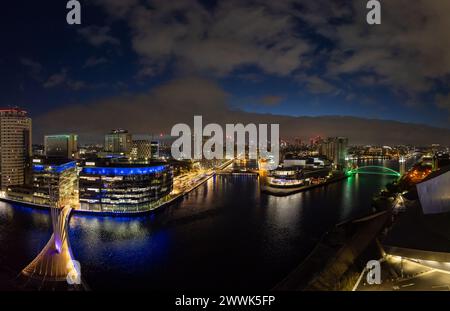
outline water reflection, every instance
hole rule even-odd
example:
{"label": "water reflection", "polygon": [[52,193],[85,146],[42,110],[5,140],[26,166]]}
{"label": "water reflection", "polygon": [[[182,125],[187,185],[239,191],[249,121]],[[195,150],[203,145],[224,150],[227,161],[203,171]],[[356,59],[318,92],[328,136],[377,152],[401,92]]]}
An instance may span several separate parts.
{"label": "water reflection", "polygon": [[[338,183],[285,197],[277,197],[259,193],[259,179],[249,176],[217,176],[186,196],[183,200],[147,216],[134,218],[73,215],[70,221],[70,240],[75,259],[81,262],[83,275],[93,289],[210,289],[269,289],[289,273],[312,249],[325,231],[335,224],[351,217],[367,213],[371,208],[371,198],[389,181],[391,177],[358,175]],[[0,203],[0,261],[10,268],[19,271],[43,246],[50,236],[50,224],[47,212]]]}

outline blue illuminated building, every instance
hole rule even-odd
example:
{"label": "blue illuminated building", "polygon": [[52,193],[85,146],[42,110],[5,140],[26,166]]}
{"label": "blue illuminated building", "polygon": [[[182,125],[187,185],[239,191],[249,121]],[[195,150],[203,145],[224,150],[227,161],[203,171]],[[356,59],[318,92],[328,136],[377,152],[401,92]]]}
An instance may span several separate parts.
{"label": "blue illuminated building", "polygon": [[167,169],[166,165],[158,165],[160,166],[146,167],[134,167],[136,166],[130,167],[84,167],[82,171],[87,175],[98,175],[121,176],[145,175],[149,174],[160,173]]}
{"label": "blue illuminated building", "polygon": [[52,172],[58,174],[70,169],[76,168],[76,161],[66,162],[68,163],[58,164],[45,164],[47,165],[41,164],[33,164],[33,172],[35,173],[39,173],[47,171],[48,172]]}
{"label": "blue illuminated building", "polygon": [[[66,159],[44,158],[34,158],[32,166],[32,175],[33,201],[35,204],[46,205],[52,205],[56,204],[56,201],[64,205],[71,205],[76,206],[78,202],[78,188],[77,165],[76,161]],[[50,192],[53,192],[53,199],[50,198]]]}
{"label": "blue illuminated building", "polygon": [[169,164],[161,163],[157,163],[153,165],[145,164],[135,164],[119,162],[109,159],[97,159],[93,161],[86,161],[80,173],[79,180],[80,208],[83,210],[99,212],[140,212],[150,210],[156,207],[160,201],[166,199],[173,189],[173,171]]}

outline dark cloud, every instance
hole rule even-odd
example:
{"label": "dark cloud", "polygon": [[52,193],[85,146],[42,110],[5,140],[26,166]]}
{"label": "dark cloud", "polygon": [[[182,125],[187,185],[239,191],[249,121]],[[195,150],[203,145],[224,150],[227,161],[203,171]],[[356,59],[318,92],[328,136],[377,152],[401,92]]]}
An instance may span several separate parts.
{"label": "dark cloud", "polygon": [[322,94],[337,93],[338,91],[337,87],[336,87],[332,84],[324,79],[316,75],[311,75],[301,74],[296,78],[298,82],[306,86],[307,89],[313,94]]}
{"label": "dark cloud", "polygon": [[450,114],[450,94],[446,95],[437,95],[436,97],[436,101],[438,108],[448,111]]}
{"label": "dark cloud", "polygon": [[94,46],[98,47],[107,44],[117,45],[121,43],[119,40],[110,34],[111,30],[110,27],[106,26],[101,27],[99,26],[87,26],[89,27],[82,28],[78,30],[78,33],[84,37],[88,42]]}
{"label": "dark cloud", "polygon": [[143,133],[164,131],[168,132],[173,124],[186,121],[186,117],[194,114],[207,115],[219,120],[222,114],[227,111],[226,102],[229,95],[212,82],[196,78],[170,81],[172,82],[162,85],[146,93],[108,98],[85,104],[64,106],[38,118],[36,122],[36,127],[44,132],[57,132],[64,129],[86,135],[101,135],[110,129],[125,127],[136,133]]}
{"label": "dark cloud", "polygon": [[87,59],[83,67],[86,68],[90,67],[94,67],[101,64],[107,63],[109,61],[104,57],[91,57]]}
{"label": "dark cloud", "polygon": [[[382,5],[382,23],[378,26],[369,26],[364,22],[366,10],[364,1],[353,0],[353,22],[348,24],[342,24],[331,30],[326,23],[314,25],[338,45],[338,49],[333,50],[332,57],[328,64],[328,74],[337,77],[348,74],[367,72],[372,74],[377,84],[386,86],[410,96],[410,100],[420,101],[422,95],[433,90],[435,80],[445,78],[450,72],[450,37],[448,33],[450,22],[448,15],[450,8],[450,2],[437,0],[419,0],[412,3],[406,0],[384,1]],[[339,14],[331,13],[328,19],[339,17]],[[341,17],[349,14],[346,12],[341,12]]]}
{"label": "dark cloud", "polygon": [[[252,122],[281,123],[284,136],[347,135],[355,143],[429,143],[431,139],[441,143],[449,144],[449,131],[422,126],[386,121],[338,117],[298,118],[246,113],[228,106],[229,95],[212,81],[235,77],[256,82],[267,81],[273,76],[297,82],[300,90],[316,95],[339,96],[350,101],[376,106],[377,101],[365,92],[379,87],[398,96],[407,108],[429,104],[450,113],[447,82],[450,75],[450,39],[448,35],[450,2],[437,0],[415,0],[413,6],[409,0],[383,1],[382,25],[369,27],[366,22],[366,1],[292,0],[281,1],[243,0],[219,1],[207,8],[198,1],[192,0],[95,0],[109,15],[113,21],[121,20],[130,29],[130,43],[139,65],[134,77],[139,80],[169,72],[176,77],[207,77],[211,80],[197,78],[179,78],[144,93],[107,98],[54,111],[36,120],[46,131],[59,131],[68,126],[86,136],[91,132],[97,137],[113,127],[127,127],[134,132],[168,132],[173,123],[190,121],[194,114],[201,114],[213,122]],[[78,31],[93,46],[121,44],[108,26],[89,26]],[[76,89],[85,88],[84,82],[71,80],[64,71],[50,76],[45,83],[47,88],[61,86]],[[247,98],[274,105],[281,98],[258,98],[248,94]],[[434,94],[439,84],[442,89],[439,96]],[[33,63],[28,61],[24,65],[33,69]],[[241,69],[248,68],[256,69],[248,72]]]}
{"label": "dark cloud", "polygon": [[397,122],[347,117],[292,117],[250,113],[228,108],[228,101],[230,96],[215,83],[210,81],[198,78],[189,78],[170,81],[146,93],[104,99],[86,104],[74,105],[55,110],[45,115],[38,117],[35,121],[37,132],[34,139],[40,139],[44,133],[65,132],[69,131],[79,133],[82,141],[100,141],[105,132],[113,128],[126,128],[135,133],[169,133],[172,126],[177,123],[193,123],[193,115],[203,115],[205,123],[215,122],[220,124],[231,123],[280,123],[281,135],[285,138],[299,137],[305,139],[318,135],[327,136],[348,136],[352,144],[397,144],[401,143],[420,144],[440,143],[446,145],[450,145],[450,130]]}
{"label": "dark cloud", "polygon": [[[170,62],[175,63],[179,71],[192,74],[205,73],[223,77],[244,66],[251,65],[256,66],[267,74],[296,77],[299,71],[305,87],[313,94],[340,94],[350,98],[360,96],[348,90],[337,91],[336,85],[348,84],[349,75],[364,73],[364,78],[351,81],[356,85],[389,87],[395,93],[406,95],[405,104],[425,102],[424,96],[434,88],[434,82],[450,74],[450,37],[447,32],[450,27],[450,20],[447,15],[450,10],[450,2],[438,0],[416,0],[413,6],[409,0],[384,1],[382,7],[382,24],[374,27],[366,24],[366,1],[357,0],[343,1],[318,0],[314,1],[294,0],[269,1],[257,0],[236,0],[220,1],[207,10],[199,1],[185,0],[168,1],[150,0],[143,3],[136,0],[97,0],[96,3],[100,5],[114,18],[125,19],[132,31],[131,41],[134,51],[139,55],[144,66],[136,76],[145,77],[158,72]],[[318,43],[307,39],[301,34],[306,22],[307,30],[331,41],[334,45],[317,53]],[[313,73],[304,69],[324,67],[323,71]],[[109,29],[103,28],[102,34],[107,36]]]}
{"label": "dark cloud", "polygon": [[65,83],[67,79],[67,72],[64,70],[59,73],[53,74],[47,79],[43,85],[44,88],[52,88],[60,85]]}
{"label": "dark cloud", "polygon": [[20,61],[22,65],[29,67],[32,71],[37,73],[41,72],[41,71],[43,67],[40,63],[32,60],[33,59],[25,58],[21,58]]}
{"label": "dark cloud", "polygon": [[141,67],[135,76],[136,79],[138,80],[142,80],[148,77],[151,77],[156,75],[157,73],[157,68],[156,70],[153,66],[145,65]]}
{"label": "dark cloud", "polygon": [[35,80],[39,81],[42,80],[41,74],[43,70],[43,65],[40,63],[29,58],[21,58],[20,61],[20,63],[24,66],[28,68],[30,76]]}
{"label": "dark cloud", "polygon": [[276,11],[269,5],[262,3],[249,4],[245,1],[223,1],[218,3],[216,8],[212,11],[207,10],[196,1],[185,0],[169,1],[148,1],[148,6],[139,5],[134,1],[130,1],[121,8],[119,15],[109,10],[116,5],[116,1],[103,0],[99,2],[117,18],[122,17],[126,19],[132,30],[132,42],[134,50],[148,63],[161,67],[175,57],[179,70],[188,71],[213,73],[220,76],[229,74],[239,67],[246,65],[255,65],[269,73],[277,75],[288,75],[303,65],[303,55],[310,50],[310,44],[295,33],[296,23],[292,16]]}
{"label": "dark cloud", "polygon": [[94,0],[93,2],[105,8],[105,9],[110,15],[118,17],[122,17],[129,13],[131,9],[139,4],[139,0]]}
{"label": "dark cloud", "polygon": [[43,83],[43,87],[47,89],[49,89],[62,86],[74,91],[78,91],[82,89],[87,87],[86,83],[83,81],[71,79],[68,75],[68,73],[66,69],[62,69],[60,72],[50,75],[47,80]]}

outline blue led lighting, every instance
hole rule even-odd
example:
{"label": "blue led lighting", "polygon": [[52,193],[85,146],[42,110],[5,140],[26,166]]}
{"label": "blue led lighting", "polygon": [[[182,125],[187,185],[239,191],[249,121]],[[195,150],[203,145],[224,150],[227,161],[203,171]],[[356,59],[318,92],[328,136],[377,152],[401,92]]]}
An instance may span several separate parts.
{"label": "blue led lighting", "polygon": [[163,172],[167,166],[163,165],[162,166],[144,167],[123,168],[103,167],[84,167],[81,173],[88,175],[95,175],[118,176],[122,176],[143,175]]}
{"label": "blue led lighting", "polygon": [[76,163],[74,160],[73,162],[69,162],[61,165],[47,165],[33,164],[33,172],[37,172],[37,173],[46,171],[54,173],[61,173],[69,169],[75,168],[76,167]]}
{"label": "blue led lighting", "polygon": [[45,166],[43,165],[33,165],[33,171],[36,172],[43,172],[45,170]]}

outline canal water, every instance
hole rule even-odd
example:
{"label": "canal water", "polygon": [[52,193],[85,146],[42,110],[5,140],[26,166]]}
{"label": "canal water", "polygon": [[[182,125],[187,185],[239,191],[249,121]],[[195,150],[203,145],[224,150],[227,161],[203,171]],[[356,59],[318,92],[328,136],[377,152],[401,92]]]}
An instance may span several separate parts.
{"label": "canal water", "polygon": [[[335,224],[371,212],[371,198],[395,178],[381,175],[357,175],[325,187],[284,197],[277,197],[259,193],[259,179],[252,176],[229,176],[215,177],[189,194],[182,200],[149,215],[138,217],[100,217],[89,215],[72,215],[70,222],[70,242],[75,259],[80,262],[82,275],[92,290],[177,289],[197,290],[232,289],[270,289],[280,281],[306,257],[324,233]],[[33,259],[45,245],[51,234],[51,222],[48,212],[0,202],[0,265],[3,271],[15,275]],[[383,164],[396,168],[394,163],[386,162]]]}

